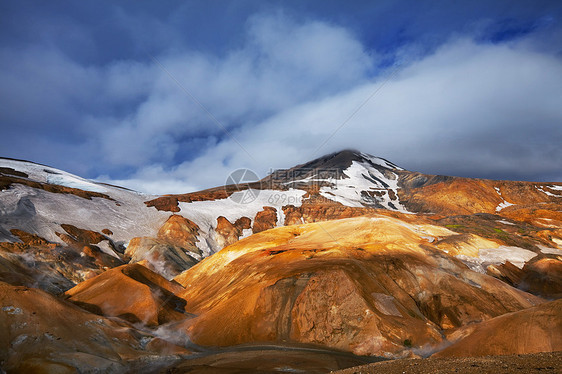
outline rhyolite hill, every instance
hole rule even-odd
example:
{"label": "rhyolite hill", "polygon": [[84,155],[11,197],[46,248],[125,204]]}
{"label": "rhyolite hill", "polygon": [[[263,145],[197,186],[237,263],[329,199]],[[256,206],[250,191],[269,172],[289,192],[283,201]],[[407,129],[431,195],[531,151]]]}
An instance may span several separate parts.
{"label": "rhyolite hill", "polygon": [[[562,350],[562,312],[558,305],[562,290],[562,184],[504,181],[429,175],[408,171],[384,159],[348,150],[325,156],[290,169],[277,171],[260,181],[177,195],[153,196],[85,179],[48,166],[18,160],[0,159],[0,325],[0,367],[6,371],[24,372],[41,368],[49,372],[87,371],[94,368],[108,372],[152,371],[173,367],[183,373],[197,367],[220,367],[227,361],[245,368],[275,372],[275,363],[285,357],[284,367],[311,372],[324,372],[361,364],[381,358],[514,354]],[[203,358],[193,361],[192,352],[206,352]]]}

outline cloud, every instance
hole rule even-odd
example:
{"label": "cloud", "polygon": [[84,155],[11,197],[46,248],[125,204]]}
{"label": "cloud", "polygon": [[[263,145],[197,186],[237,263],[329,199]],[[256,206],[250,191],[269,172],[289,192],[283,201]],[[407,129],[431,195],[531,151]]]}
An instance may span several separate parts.
{"label": "cloud", "polygon": [[92,115],[81,124],[83,128],[94,128],[98,130],[89,143],[97,143],[103,160],[110,165],[138,167],[153,163],[171,166],[178,154],[191,159],[194,154],[181,148],[182,139],[198,138],[204,143],[215,137],[228,137],[227,131],[235,131],[238,127],[258,123],[268,117],[304,101],[329,96],[360,82],[373,66],[373,59],[363,50],[362,46],[346,29],[318,22],[297,23],[279,12],[273,15],[253,16],[248,23],[247,43],[244,47],[230,52],[223,58],[187,51],[166,54],[145,65],[134,62],[123,62],[98,72],[106,87],[104,96],[118,101],[139,100],[136,105],[123,115]]}
{"label": "cloud", "polygon": [[[374,49],[352,29],[330,21],[303,17],[277,10],[251,15],[244,24],[241,40],[219,53],[189,48],[176,38],[170,46],[151,56],[145,52],[139,57],[88,65],[47,44],[0,48],[0,98],[5,110],[0,112],[1,123],[15,124],[2,129],[8,142],[3,146],[10,156],[29,158],[87,176],[152,193],[179,193],[223,184],[231,170],[247,166],[263,176],[272,168],[289,167],[341,148],[354,148],[387,158],[406,168],[425,172],[496,178],[562,180],[561,127],[562,68],[559,52],[539,40],[557,40],[561,34],[551,22],[510,32],[517,36],[499,41],[482,37],[484,27],[473,27],[471,33],[459,34],[428,48],[424,40],[400,42],[398,50]],[[143,23],[129,14],[118,12],[113,16],[123,21],[123,29],[140,30]],[[170,33],[162,20],[154,20],[147,25],[158,24],[157,40]]]}
{"label": "cloud", "polygon": [[[247,43],[244,47],[232,51],[222,59],[188,51],[161,56],[150,66],[133,65],[131,70],[122,64],[111,68],[104,74],[108,88],[106,95],[119,99],[131,97],[143,98],[133,110],[122,117],[94,116],[89,117],[83,127],[100,129],[93,141],[99,143],[102,158],[109,164],[141,168],[126,184],[134,187],[153,185],[141,182],[147,174],[153,175],[155,170],[161,170],[161,181],[170,179],[170,175],[192,175],[186,169],[186,164],[175,167],[174,159],[180,154],[198,164],[210,164],[210,160],[203,160],[197,155],[182,148],[182,140],[195,138],[212,148],[217,146],[218,139],[233,141],[232,134],[243,128],[252,129],[268,118],[302,102],[330,96],[361,82],[374,66],[374,58],[365,52],[361,44],[346,29],[315,21],[298,23],[281,13],[255,16],[248,21]],[[126,82],[140,82],[134,90]],[[223,172],[228,169],[214,166],[212,170]],[[209,183],[216,181],[216,176],[197,180],[208,179]],[[165,185],[180,187],[174,180]]]}
{"label": "cloud", "polygon": [[[379,89],[387,77],[383,76],[370,83],[366,80],[352,88],[319,99],[288,107],[251,126],[243,126],[231,131],[242,147],[229,138],[208,146],[198,157],[168,170],[159,168],[151,177],[162,182],[161,186],[168,192],[181,192],[181,181],[199,188],[223,184],[229,172],[240,166],[252,168],[263,176],[272,168],[289,167],[328,152],[350,147],[385,157],[406,168],[431,173],[499,178],[550,178],[558,181],[562,176],[562,153],[555,139],[562,139],[562,110],[558,104],[562,95],[562,65],[559,57],[530,50],[525,47],[526,42],[505,44],[476,43],[469,38],[453,39],[425,58],[411,62],[400,69],[369,102],[316,153],[315,149],[324,143],[372,93]],[[144,179],[142,169],[135,181]]]}

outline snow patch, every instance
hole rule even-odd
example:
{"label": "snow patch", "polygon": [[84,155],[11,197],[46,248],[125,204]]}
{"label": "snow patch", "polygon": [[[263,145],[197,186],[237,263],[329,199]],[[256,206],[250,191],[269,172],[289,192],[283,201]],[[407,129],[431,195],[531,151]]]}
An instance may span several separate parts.
{"label": "snow patch", "polygon": [[511,262],[514,265],[521,269],[530,259],[534,258],[537,254],[531,251],[517,247],[503,246],[496,248],[485,248],[479,249],[479,253],[478,257],[474,257],[463,255],[458,255],[456,256],[472,270],[485,274],[487,266],[503,264],[507,261]]}
{"label": "snow patch", "polygon": [[61,170],[29,162],[15,160],[1,159],[0,163],[2,166],[11,168],[24,173],[28,175],[28,179],[43,183],[58,185],[93,192],[98,192],[103,193],[108,192],[106,188],[99,184],[66,172]]}
{"label": "snow patch", "polygon": [[93,192],[106,193],[107,189],[95,183],[76,177],[69,175],[63,175],[47,174],[46,179],[47,183],[72,188]]}
{"label": "snow patch", "polygon": [[515,225],[514,223],[504,220],[499,220],[495,221],[506,225]]}
{"label": "snow patch", "polygon": [[255,200],[245,203],[239,203],[244,195],[246,191],[236,192],[229,197],[230,198],[208,201],[182,202],[178,203],[181,210],[179,214],[197,224],[200,229],[200,239],[198,247],[205,255],[209,255],[222,249],[215,239],[216,220],[218,216],[223,216],[232,223],[242,217],[248,217],[253,221],[256,214],[264,209],[265,206],[274,207],[277,211],[277,215],[278,219],[277,226],[284,224],[284,214],[281,208],[286,205],[293,205],[297,207],[301,206],[306,191],[297,189],[290,189],[286,191],[270,190],[253,190],[254,195],[256,196]]}
{"label": "snow patch", "polygon": [[243,229],[241,237],[239,238],[240,240],[247,237],[251,236],[253,233],[252,229]]}
{"label": "snow patch", "polygon": [[96,245],[100,248],[100,250],[103,252],[118,259],[122,259],[119,256],[113,249],[109,243],[109,242],[104,240]]}
{"label": "snow patch", "polygon": [[494,187],[494,188],[498,194],[503,200],[496,208],[495,211],[498,212],[509,206],[516,205],[506,201],[503,197],[499,188],[500,187]]}
{"label": "snow patch", "polygon": [[[27,174],[29,180],[44,183],[54,182],[91,191],[102,191],[113,199],[94,198],[90,200],[70,194],[61,194],[49,192],[19,184],[13,184],[11,188],[2,192],[2,199],[0,199],[0,211],[2,215],[2,229],[17,227],[27,232],[38,235],[52,242],[62,244],[62,240],[55,234],[60,228],[61,223],[70,224],[85,229],[100,232],[105,228],[111,227],[113,234],[112,238],[115,243],[125,243],[136,236],[155,236],[159,228],[171,214],[148,206],[143,203],[155,197],[117,187],[101,185],[54,168],[23,161],[0,159],[0,166],[7,167]],[[4,234],[0,231],[0,240],[13,240],[13,238]]]}
{"label": "snow patch", "polygon": [[545,187],[547,187],[547,188],[558,191],[562,191],[562,185],[550,185]]}
{"label": "snow patch", "polygon": [[546,254],[561,255],[562,255],[562,250],[560,249],[547,247],[542,245],[538,245],[542,253]]}
{"label": "snow patch", "polygon": [[[535,186],[538,190],[542,192],[548,196],[557,197],[562,197],[562,195],[560,195],[554,194],[550,192],[545,190],[544,187],[544,186],[539,187]],[[545,186],[554,190],[558,190],[559,189],[552,188],[552,186]],[[558,187],[562,187],[560,186],[555,186]]]}
{"label": "snow patch", "polygon": [[360,154],[363,158],[368,160],[372,163],[389,169],[403,170],[405,169],[401,168],[394,164],[388,161],[378,157],[372,156],[368,154],[361,152]]}
{"label": "snow patch", "polygon": [[28,335],[24,334],[17,336],[11,343],[12,347],[16,346],[24,342],[28,337]]}
{"label": "snow patch", "polygon": [[[398,188],[398,176],[393,172],[389,170],[390,176],[388,177],[376,168],[365,162],[361,162],[353,161],[351,166],[342,172],[350,178],[341,179],[336,181],[336,185],[332,187],[322,187],[319,194],[325,198],[341,203],[346,206],[357,207],[373,206],[374,204],[378,204],[392,211],[399,211],[405,213],[410,213],[400,202],[397,196]],[[376,164],[388,168],[390,164],[378,158]],[[400,169],[395,166],[391,166],[395,169]]]}

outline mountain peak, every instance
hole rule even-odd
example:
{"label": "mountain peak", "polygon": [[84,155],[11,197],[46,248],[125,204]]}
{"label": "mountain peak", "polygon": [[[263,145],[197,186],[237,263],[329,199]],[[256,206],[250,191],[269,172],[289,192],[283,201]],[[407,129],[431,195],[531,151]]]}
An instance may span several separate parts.
{"label": "mountain peak", "polygon": [[405,170],[385,159],[352,149],[345,149],[340,151],[325,155],[308,162],[293,167],[289,169],[283,169],[275,170],[270,176],[266,177],[263,181],[278,183],[286,183],[288,179],[296,180],[325,179],[341,179],[346,177],[344,172],[351,167],[354,162],[377,169],[384,169],[396,171],[401,170]]}
{"label": "mountain peak", "polygon": [[281,189],[292,188],[316,191],[329,200],[333,200],[344,205],[359,207],[367,206],[402,211],[407,211],[396,198],[397,194],[399,177],[397,173],[405,170],[382,158],[376,157],[353,149],[346,149],[341,151],[329,154],[289,169],[277,170],[261,181],[262,185],[272,189]]}
{"label": "mountain peak", "polygon": [[326,155],[310,162],[311,163],[318,161],[324,161],[331,165],[347,168],[351,165],[353,161],[367,163],[373,166],[377,166],[393,170],[404,170],[393,163],[383,158],[375,156],[353,149],[345,149],[343,150]]}

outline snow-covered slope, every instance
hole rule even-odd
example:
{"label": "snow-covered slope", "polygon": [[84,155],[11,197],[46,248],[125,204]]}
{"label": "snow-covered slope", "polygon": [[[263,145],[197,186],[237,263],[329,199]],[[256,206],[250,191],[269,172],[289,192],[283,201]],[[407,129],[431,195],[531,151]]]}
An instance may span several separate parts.
{"label": "snow-covered slope", "polygon": [[320,194],[324,197],[333,200],[347,206],[354,207],[361,207],[365,206],[379,208],[384,208],[397,211],[408,212],[401,204],[398,197],[398,175],[384,165],[385,171],[373,166],[372,162],[364,161],[353,161],[351,166],[343,171],[345,178],[335,181],[334,186],[321,187]]}
{"label": "snow-covered slope", "polygon": [[[172,213],[145,206],[145,202],[157,197],[122,188],[88,180],[55,168],[25,161],[0,158],[0,176],[13,182],[8,187],[0,191],[0,241],[19,241],[9,230],[18,229],[39,236],[56,243],[64,243],[56,233],[65,233],[61,225],[68,224],[81,228],[98,232],[107,229],[113,233],[111,239],[117,244],[126,245],[132,238],[141,236],[154,237],[159,229]],[[258,212],[267,206],[276,208],[278,216],[276,226],[283,225],[284,221],[282,206],[289,204],[299,207],[306,191],[297,189],[290,189],[286,191],[270,190],[256,190],[254,196],[246,202],[237,197],[249,191],[238,192],[226,199],[181,203],[179,214],[199,225],[198,245],[205,257],[223,248],[217,243],[215,231],[218,217],[223,216],[232,222],[241,217],[247,217],[252,221]],[[93,192],[93,196],[77,196],[72,190]],[[64,191],[47,188],[54,185],[69,189]]]}
{"label": "snow-covered slope", "polygon": [[[126,244],[133,236],[153,236],[170,214],[146,207],[144,202],[153,197],[129,190],[90,181],[57,169],[29,162],[1,158],[0,163],[4,178],[14,177],[22,182],[11,183],[10,187],[0,191],[0,241],[16,241],[15,237],[10,233],[10,229],[19,229],[42,237],[50,241],[61,243],[61,239],[54,232],[64,232],[60,225],[69,224],[84,229],[100,232],[106,228],[113,232],[112,238],[116,244]],[[71,193],[51,192],[49,188],[37,188],[38,184],[45,186],[55,185],[83,191],[96,192],[108,197],[91,197],[90,199]]]}
{"label": "snow-covered slope", "polygon": [[28,179],[38,182],[79,189],[86,191],[105,193],[109,192],[108,186],[97,183],[77,176],[58,169],[30,162],[3,158],[0,161],[0,165],[5,168],[10,168],[28,175]]}

